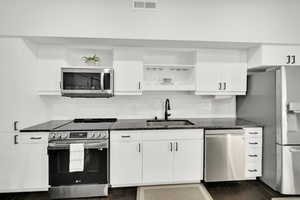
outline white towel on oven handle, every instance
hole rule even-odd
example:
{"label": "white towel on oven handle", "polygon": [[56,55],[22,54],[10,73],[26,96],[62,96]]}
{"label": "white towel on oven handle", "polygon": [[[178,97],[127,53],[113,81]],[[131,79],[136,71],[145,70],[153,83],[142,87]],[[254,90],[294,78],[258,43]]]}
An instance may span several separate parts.
{"label": "white towel on oven handle", "polygon": [[69,172],[80,172],[84,171],[84,144],[80,143],[81,144],[70,144],[70,149],[69,153],[70,157],[69,162]]}

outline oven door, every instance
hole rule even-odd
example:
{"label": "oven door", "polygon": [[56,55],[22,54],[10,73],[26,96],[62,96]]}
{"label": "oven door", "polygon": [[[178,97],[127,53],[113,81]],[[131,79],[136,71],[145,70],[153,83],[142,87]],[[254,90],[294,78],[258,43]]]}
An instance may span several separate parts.
{"label": "oven door", "polygon": [[75,185],[86,184],[108,184],[108,152],[107,148],[100,148],[95,145],[85,145],[84,160],[84,170],[81,172],[69,172],[69,159],[70,155],[69,150],[69,145],[54,145],[48,147],[49,161],[49,182],[52,187],[59,186]]}

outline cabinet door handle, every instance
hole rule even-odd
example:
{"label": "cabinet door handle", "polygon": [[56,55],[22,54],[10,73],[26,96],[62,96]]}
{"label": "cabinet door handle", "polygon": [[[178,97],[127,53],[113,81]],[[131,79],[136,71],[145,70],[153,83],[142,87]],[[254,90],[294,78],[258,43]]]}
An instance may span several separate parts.
{"label": "cabinet door handle", "polygon": [[295,64],[296,62],[296,56],[294,55],[292,56],[293,60],[292,58],[292,63],[290,64]]}
{"label": "cabinet door handle", "polygon": [[175,145],[175,151],[178,151],[178,142],[176,142]]}
{"label": "cabinet door handle", "polygon": [[130,136],[128,135],[122,135],[121,138],[130,138]]}
{"label": "cabinet door handle", "polygon": [[14,135],[14,144],[18,144],[18,139],[17,141],[18,135]]}
{"label": "cabinet door handle", "polygon": [[291,56],[289,54],[287,57],[287,63],[285,64],[290,64],[291,62]]}
{"label": "cabinet door handle", "polygon": [[14,125],[14,131],[18,131],[18,121],[14,121],[13,127]]}
{"label": "cabinet door handle", "polygon": [[141,152],[141,144],[139,142],[138,147],[138,152]]}
{"label": "cabinet door handle", "polygon": [[257,135],[259,133],[257,132],[249,132],[249,134],[253,135]]}
{"label": "cabinet door handle", "polygon": [[258,155],[254,154],[252,155],[247,155],[250,157],[258,157]]}
{"label": "cabinet door handle", "polygon": [[138,84],[138,88],[140,91],[141,87],[141,82],[139,80]]}
{"label": "cabinet door handle", "polygon": [[253,145],[257,145],[259,143],[255,142],[249,142],[249,144]]}
{"label": "cabinet door handle", "polygon": [[42,139],[42,137],[30,137],[31,140],[38,140]]}
{"label": "cabinet door handle", "polygon": [[223,83],[219,82],[219,90],[222,90],[222,84]]}
{"label": "cabinet door handle", "polygon": [[174,143],[170,142],[170,149],[171,153],[173,150],[173,144]]}
{"label": "cabinet door handle", "polygon": [[257,172],[257,170],[255,169],[253,170],[247,170],[250,172]]}
{"label": "cabinet door handle", "polygon": [[223,84],[224,84],[224,90],[226,90],[227,86],[225,81]]}

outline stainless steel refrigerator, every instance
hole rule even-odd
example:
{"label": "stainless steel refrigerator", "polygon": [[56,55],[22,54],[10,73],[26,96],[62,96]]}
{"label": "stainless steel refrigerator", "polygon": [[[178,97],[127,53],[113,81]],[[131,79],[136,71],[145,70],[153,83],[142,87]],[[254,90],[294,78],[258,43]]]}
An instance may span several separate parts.
{"label": "stainless steel refrigerator", "polygon": [[272,188],[284,194],[300,194],[300,66],[283,66],[260,72],[254,72],[248,76],[248,87],[246,96],[237,97],[237,117],[246,119],[264,124],[263,143],[263,175],[260,179]]}

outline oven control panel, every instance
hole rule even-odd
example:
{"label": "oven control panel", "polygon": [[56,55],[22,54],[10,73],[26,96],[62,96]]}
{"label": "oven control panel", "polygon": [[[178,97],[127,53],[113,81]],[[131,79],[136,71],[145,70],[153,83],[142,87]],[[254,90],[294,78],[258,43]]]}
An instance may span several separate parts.
{"label": "oven control panel", "polygon": [[108,139],[108,132],[106,131],[69,131],[67,132],[51,132],[49,135],[49,140],[87,140],[98,139],[96,140],[103,139]]}

